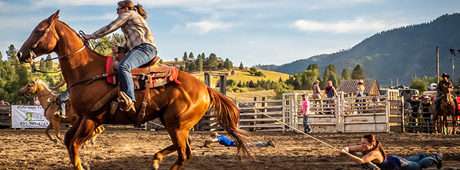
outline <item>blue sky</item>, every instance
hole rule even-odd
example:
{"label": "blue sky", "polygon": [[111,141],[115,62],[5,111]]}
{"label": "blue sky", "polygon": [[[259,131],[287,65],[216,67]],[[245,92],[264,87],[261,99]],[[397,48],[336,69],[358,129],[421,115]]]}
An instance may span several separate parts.
{"label": "blue sky", "polygon": [[[281,64],[323,53],[330,53],[349,48],[375,33],[402,26],[416,24],[430,21],[443,14],[460,12],[460,1],[455,0],[306,0],[133,0],[144,5],[149,14],[148,22],[154,33],[159,50],[159,55],[168,61],[183,55],[184,51],[191,51],[195,54],[203,52],[207,54],[213,52],[224,58],[229,58],[237,64],[241,61],[247,65],[266,64]],[[92,32],[107,24],[117,16],[115,12],[117,1],[109,0],[0,0],[0,49],[5,57],[5,51],[9,44],[13,44],[18,48],[27,37],[38,22],[47,17],[55,11],[60,8],[60,19],[66,22],[75,29],[87,32]]]}

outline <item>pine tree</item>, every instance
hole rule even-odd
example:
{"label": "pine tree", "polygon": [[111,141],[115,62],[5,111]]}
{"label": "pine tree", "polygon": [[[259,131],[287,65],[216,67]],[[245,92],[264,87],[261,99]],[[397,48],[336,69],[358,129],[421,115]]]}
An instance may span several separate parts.
{"label": "pine tree", "polygon": [[342,71],[341,75],[341,79],[344,80],[351,80],[351,73],[349,69],[348,68],[344,68]]}
{"label": "pine tree", "polygon": [[200,72],[203,72],[204,62],[204,56],[203,55],[199,55],[198,59],[197,60],[197,68],[198,66],[197,70]]}
{"label": "pine tree", "polygon": [[206,63],[207,63],[207,67],[211,70],[217,70],[219,66],[219,62],[217,57],[216,54],[212,53],[209,56],[209,57]]}
{"label": "pine tree", "polygon": [[234,69],[233,68],[233,64],[227,57],[224,62],[224,68],[228,70]]}
{"label": "pine tree", "polygon": [[353,70],[351,76],[352,79],[355,80],[365,79],[365,73],[363,69],[360,65],[361,64],[357,64]]}
{"label": "pine tree", "polygon": [[184,55],[182,58],[184,65],[182,70],[186,71],[190,71],[187,69],[189,68],[188,57],[185,52]]}
{"label": "pine tree", "polygon": [[240,62],[239,69],[240,70],[244,70],[244,67],[242,62]]}
{"label": "pine tree", "polygon": [[17,56],[17,50],[13,44],[11,44],[8,48],[8,50],[6,52],[8,58],[8,62],[9,61],[13,64],[18,64],[19,62]]}
{"label": "pine tree", "polygon": [[188,57],[189,60],[194,60],[194,56],[192,52],[191,51]]}

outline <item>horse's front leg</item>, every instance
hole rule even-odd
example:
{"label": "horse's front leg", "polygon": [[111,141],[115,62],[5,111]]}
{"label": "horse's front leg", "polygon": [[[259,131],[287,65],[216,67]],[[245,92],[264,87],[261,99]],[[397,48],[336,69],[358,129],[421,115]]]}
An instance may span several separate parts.
{"label": "horse's front leg", "polygon": [[80,170],[84,169],[82,165],[81,160],[79,154],[79,150],[81,146],[84,142],[90,138],[93,133],[93,132],[99,124],[95,121],[87,117],[82,117],[84,118],[79,119],[66,134],[65,139],[65,144],[68,150],[69,155],[71,162],[75,169]]}

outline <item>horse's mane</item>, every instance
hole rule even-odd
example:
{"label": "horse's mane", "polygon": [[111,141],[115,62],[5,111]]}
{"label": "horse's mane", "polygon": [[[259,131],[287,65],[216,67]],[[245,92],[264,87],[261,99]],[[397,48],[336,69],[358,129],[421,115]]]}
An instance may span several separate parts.
{"label": "horse's mane", "polygon": [[105,57],[104,56],[99,54],[99,53],[95,51],[91,48],[90,49],[90,45],[89,47],[87,42],[86,44],[85,42],[82,37],[81,37],[79,33],[78,33],[71,27],[65,22],[60,20],[57,20],[58,22],[62,24],[80,39],[87,49],[101,57]]}
{"label": "horse's mane", "polygon": [[49,87],[48,83],[47,83],[44,81],[40,79],[36,79],[35,82],[36,84],[44,89],[49,92],[53,94],[54,95],[55,95],[54,91],[52,91]]}

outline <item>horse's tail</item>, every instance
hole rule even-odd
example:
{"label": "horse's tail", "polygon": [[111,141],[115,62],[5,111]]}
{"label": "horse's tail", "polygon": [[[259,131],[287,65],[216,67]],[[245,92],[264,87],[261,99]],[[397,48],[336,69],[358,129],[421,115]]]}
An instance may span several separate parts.
{"label": "horse's tail", "polygon": [[218,122],[236,141],[238,150],[237,153],[240,157],[242,151],[243,156],[247,156],[251,157],[250,153],[247,146],[247,142],[248,134],[243,130],[238,128],[239,116],[239,110],[233,101],[212,89],[208,87],[208,91],[211,101],[210,109],[212,108],[214,112],[214,116],[217,118]]}

